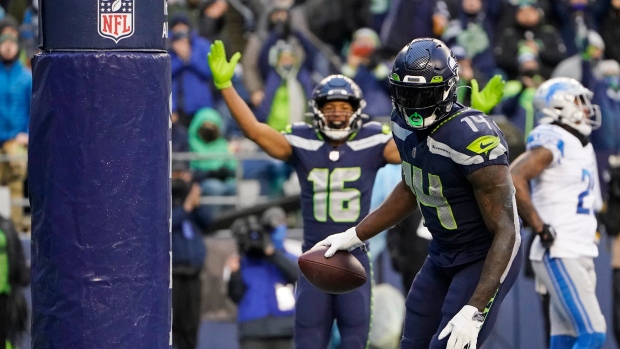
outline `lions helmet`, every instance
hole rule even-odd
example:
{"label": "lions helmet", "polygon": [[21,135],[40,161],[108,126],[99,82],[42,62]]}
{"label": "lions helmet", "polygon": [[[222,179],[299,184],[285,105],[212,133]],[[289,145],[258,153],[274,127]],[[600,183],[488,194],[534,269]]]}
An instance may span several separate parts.
{"label": "lions helmet", "polygon": [[420,38],[412,41],[408,44],[397,54],[389,79],[394,107],[409,126],[416,129],[424,129],[436,123],[447,116],[456,100],[456,86],[459,79],[458,72],[458,65],[454,55],[447,45],[440,40],[429,38]]}
{"label": "lions helmet", "polygon": [[[309,104],[313,111],[313,123],[315,128],[329,139],[334,140],[342,140],[358,130],[361,126],[362,120],[362,110],[366,104],[359,86],[348,77],[341,75],[330,75],[322,80],[314,89]],[[344,101],[350,103],[353,109],[353,113],[350,117],[347,125],[340,125],[330,124],[321,110],[325,104],[330,101]]]}
{"label": "lions helmet", "polygon": [[555,122],[567,125],[574,129],[585,136],[589,136],[592,130],[601,126],[601,115],[599,106],[591,103],[593,93],[576,80],[571,78],[560,77],[548,80],[539,86],[534,95],[533,104],[539,123],[544,124]]}

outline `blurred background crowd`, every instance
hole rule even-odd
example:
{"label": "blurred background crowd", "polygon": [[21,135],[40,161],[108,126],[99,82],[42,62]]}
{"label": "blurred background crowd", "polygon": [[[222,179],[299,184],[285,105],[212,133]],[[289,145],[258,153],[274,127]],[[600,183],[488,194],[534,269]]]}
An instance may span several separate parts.
{"label": "blurred background crowd", "polygon": [[[278,241],[283,240],[282,225],[298,229],[301,221],[296,210],[285,198],[295,196],[299,191],[295,176],[286,164],[267,157],[240,133],[214,84],[206,58],[213,40],[223,40],[229,54],[243,53],[232,83],[261,121],[280,131],[293,122],[306,121],[307,103],[314,86],[327,75],[338,73],[351,77],[361,88],[367,103],[366,120],[388,123],[392,107],[388,79],[393,59],[400,49],[414,38],[431,37],[441,39],[452,49],[459,63],[460,86],[467,87],[474,78],[483,85],[496,74],[501,74],[507,82],[503,100],[491,113],[506,135],[513,159],[524,150],[524,138],[536,123],[531,101],[538,86],[551,77],[573,77],[594,92],[593,102],[601,107],[603,126],[592,133],[591,140],[596,151],[604,197],[609,198],[608,186],[620,161],[610,163],[607,158],[620,152],[620,43],[620,0],[168,0],[169,28],[168,50],[172,64],[172,102],[173,198],[175,207],[182,209],[173,225],[185,238],[172,243],[177,250],[178,265],[173,266],[175,282],[186,287],[187,312],[200,308],[214,318],[231,318],[244,290],[228,290],[234,294],[223,302],[225,280],[236,280],[241,258],[227,258],[238,251],[239,240],[213,239],[218,231],[230,229],[234,218],[246,216],[241,212],[256,205],[283,204],[287,215],[267,230],[279,231]],[[0,0],[0,186],[6,186],[11,199],[10,216],[17,231],[26,234],[29,230],[26,183],[26,156],[31,89],[30,58],[38,52],[38,2],[30,0]],[[411,238],[398,226],[386,241],[385,235],[375,243],[375,259],[383,252],[390,256],[394,268],[405,274],[403,289],[411,282],[411,271],[401,269],[418,262],[408,260],[401,241]],[[470,88],[460,88],[457,93],[460,101],[469,105]],[[400,172],[389,168],[377,180],[382,182]],[[209,235],[213,245],[201,250],[202,237]],[[191,249],[195,236],[200,237],[197,249]],[[412,225],[419,226],[420,217],[412,217]],[[284,244],[278,243],[274,251],[283,250]],[[194,306],[202,299],[202,308]],[[190,316],[200,318],[200,311]]]}

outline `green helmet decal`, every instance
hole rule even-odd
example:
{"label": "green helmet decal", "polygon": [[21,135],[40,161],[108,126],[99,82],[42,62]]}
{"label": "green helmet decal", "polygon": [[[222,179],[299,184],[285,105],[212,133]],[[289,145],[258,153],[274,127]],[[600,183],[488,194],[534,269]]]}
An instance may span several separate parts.
{"label": "green helmet decal", "polygon": [[419,113],[415,112],[409,116],[409,122],[412,126],[417,127],[422,126],[423,122],[423,118]]}
{"label": "green helmet decal", "polygon": [[430,82],[432,83],[436,83],[443,82],[443,77],[441,76],[433,76]]}
{"label": "green helmet decal", "polygon": [[400,76],[399,78],[398,74],[394,73],[392,73],[392,80],[396,81],[400,81]]}

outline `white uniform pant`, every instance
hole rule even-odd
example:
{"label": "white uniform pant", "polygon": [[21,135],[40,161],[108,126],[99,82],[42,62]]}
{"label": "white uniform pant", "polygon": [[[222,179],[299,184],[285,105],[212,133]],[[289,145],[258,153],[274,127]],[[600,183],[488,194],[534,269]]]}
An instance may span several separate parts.
{"label": "white uniform pant", "polygon": [[550,294],[550,310],[551,336],[563,336],[578,337],[585,334],[600,333],[606,333],[606,323],[598,302],[595,291],[596,287],[596,274],[593,259],[584,257],[575,259],[561,258],[551,258],[547,251],[542,261],[531,261],[538,282],[542,283]]}

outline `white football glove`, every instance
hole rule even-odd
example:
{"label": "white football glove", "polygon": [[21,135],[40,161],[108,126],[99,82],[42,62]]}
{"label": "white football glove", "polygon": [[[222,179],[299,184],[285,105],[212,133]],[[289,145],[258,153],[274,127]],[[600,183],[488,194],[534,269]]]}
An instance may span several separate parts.
{"label": "white football glove", "polygon": [[344,250],[351,251],[361,246],[365,246],[363,242],[358,238],[356,231],[354,226],[342,233],[334,234],[329,236],[325,239],[315,244],[312,249],[315,249],[322,246],[330,246],[328,250],[325,252],[324,257],[329,258],[335,254],[337,250]]}
{"label": "white football glove", "polygon": [[445,328],[440,333],[438,339],[441,340],[451,333],[447,344],[446,349],[463,349],[468,343],[470,349],[476,349],[478,334],[483,324],[484,318],[475,307],[469,305],[465,305],[449,322]]}

